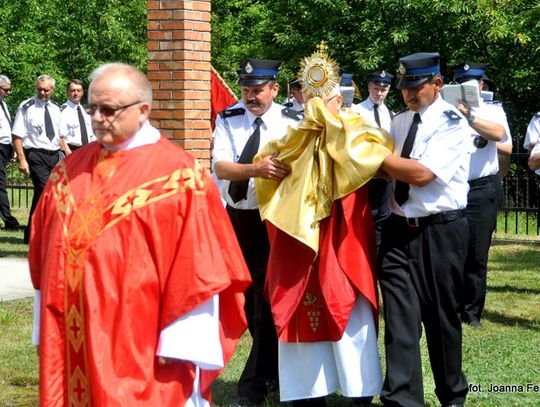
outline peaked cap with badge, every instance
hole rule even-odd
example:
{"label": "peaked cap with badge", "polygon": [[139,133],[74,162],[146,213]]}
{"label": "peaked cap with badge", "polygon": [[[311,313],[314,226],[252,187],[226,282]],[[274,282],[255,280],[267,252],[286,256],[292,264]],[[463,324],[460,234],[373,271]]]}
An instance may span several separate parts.
{"label": "peaked cap with badge", "polygon": [[394,76],[388,73],[383,70],[384,71],[378,72],[373,72],[369,74],[368,73],[368,77],[369,81],[377,85],[381,86],[386,87],[390,86],[394,77]]}
{"label": "peaked cap with badge", "polygon": [[241,64],[241,68],[238,70],[239,78],[239,84],[242,86],[257,86],[262,85],[270,81],[276,81],[278,76],[278,69],[282,62],[277,60],[261,59],[248,58]]}
{"label": "peaked cap with badge", "polygon": [[482,79],[485,75],[485,71],[489,65],[485,63],[467,62],[462,63],[453,67],[454,80],[459,83],[474,79],[478,80]]}
{"label": "peaked cap with badge", "polygon": [[396,76],[396,88],[399,89],[414,88],[430,80],[436,75],[440,75],[440,54],[437,52],[420,52],[403,57],[399,59],[399,67]]}

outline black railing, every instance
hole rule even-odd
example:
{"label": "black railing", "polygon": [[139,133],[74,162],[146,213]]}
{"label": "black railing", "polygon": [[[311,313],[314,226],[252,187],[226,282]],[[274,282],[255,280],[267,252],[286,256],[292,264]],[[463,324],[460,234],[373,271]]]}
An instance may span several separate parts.
{"label": "black railing", "polygon": [[[540,197],[540,178],[527,168],[527,154],[523,153],[512,154],[510,171],[503,181],[503,187],[505,195],[505,203],[499,214],[496,232],[497,236],[504,235],[504,239],[512,239],[518,236],[521,238],[540,237],[540,211],[539,207]],[[22,182],[8,179],[7,189],[11,204],[13,208],[30,208],[33,194],[32,185],[29,180]]]}
{"label": "black railing", "polygon": [[503,179],[503,187],[505,194],[505,203],[499,214],[499,221],[497,225],[497,233],[503,233],[509,237],[512,235],[529,236],[540,236],[540,177],[529,170],[527,165],[528,153],[514,153],[511,158],[511,169],[508,175]]}
{"label": "black railing", "polygon": [[31,205],[33,196],[33,187],[31,181],[22,181],[18,180],[8,179],[7,182],[7,190],[11,208],[15,208],[22,209],[22,208],[29,209]]}

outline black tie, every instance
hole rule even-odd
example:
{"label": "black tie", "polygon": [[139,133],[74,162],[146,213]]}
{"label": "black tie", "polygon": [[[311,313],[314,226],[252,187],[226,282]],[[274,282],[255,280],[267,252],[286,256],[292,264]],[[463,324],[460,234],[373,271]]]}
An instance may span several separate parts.
{"label": "black tie", "polygon": [[[262,119],[258,116],[255,120],[256,128],[248,140],[239,158],[238,163],[244,164],[251,163],[258,150],[260,141],[260,126],[262,123]],[[249,180],[248,178],[244,180],[232,181],[230,183],[228,192],[234,203],[246,198]]]}
{"label": "black tie", "polygon": [[48,108],[48,104],[45,104],[45,112],[44,116],[45,120],[45,131],[47,136],[51,141],[54,139],[55,135],[54,129],[51,118]]}
{"label": "black tie", "polygon": [[[420,120],[421,122],[419,113],[415,113],[412,123],[410,127],[401,152],[401,157],[405,158],[409,158],[414,144],[415,138]],[[399,180],[397,180],[395,186],[395,199],[397,203],[401,206],[408,198],[409,188],[409,184]]]}
{"label": "black tie", "polygon": [[0,104],[7,120],[11,127],[12,124],[11,121],[10,117],[6,109],[3,101],[0,101]]}
{"label": "black tie", "polygon": [[379,106],[378,104],[374,104],[374,116],[376,123],[379,128],[381,128],[381,124],[380,119],[379,112],[378,110]]}
{"label": "black tie", "polygon": [[77,110],[81,136],[81,144],[85,146],[88,142],[88,135],[86,125],[80,105],[78,105]]}

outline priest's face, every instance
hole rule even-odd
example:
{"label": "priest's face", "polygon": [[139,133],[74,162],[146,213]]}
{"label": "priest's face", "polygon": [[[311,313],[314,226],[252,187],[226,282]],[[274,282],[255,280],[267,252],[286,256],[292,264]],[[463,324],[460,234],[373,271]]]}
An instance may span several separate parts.
{"label": "priest's face", "polygon": [[92,82],[89,89],[89,99],[88,112],[91,116],[93,130],[98,140],[104,145],[115,146],[123,143],[133,137],[146,121],[149,115],[150,109],[149,103],[137,99],[133,90],[137,85],[123,72],[112,72],[99,77]]}
{"label": "priest's face", "polygon": [[279,91],[279,83],[272,81],[270,81],[264,84],[253,86],[241,86],[242,95],[242,99],[247,109],[253,114],[260,117],[269,110],[272,105],[272,103]]}

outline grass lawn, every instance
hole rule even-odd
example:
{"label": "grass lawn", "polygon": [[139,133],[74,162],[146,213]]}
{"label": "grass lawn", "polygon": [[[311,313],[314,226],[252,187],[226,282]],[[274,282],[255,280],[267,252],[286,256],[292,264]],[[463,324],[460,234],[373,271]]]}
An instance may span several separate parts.
{"label": "grass lawn", "polygon": [[[483,327],[479,329],[464,326],[464,370],[472,387],[466,406],[490,407],[501,406],[540,406],[540,360],[537,353],[540,348],[540,251],[538,246],[520,245],[492,246],[491,253],[487,302]],[[0,397],[0,406],[36,406],[38,386],[37,358],[30,341],[32,310],[32,300],[0,302]],[[214,385],[214,406],[227,407],[236,396],[236,384],[249,350],[250,338],[245,335],[233,359]],[[439,405],[434,394],[434,388],[424,339],[422,345],[426,406],[434,407]],[[335,395],[330,398],[329,406],[350,406],[348,399]],[[266,406],[279,406],[277,394],[267,400]],[[502,391],[494,391],[493,386],[505,386]],[[381,406],[380,402],[375,398],[373,406]],[[381,356],[384,364],[384,354],[381,347]],[[383,340],[381,332],[380,345]]]}
{"label": "grass lawn", "polygon": [[[0,257],[27,257],[28,246],[23,243],[23,230],[9,231],[2,226],[0,229]],[[23,209],[11,208],[12,215],[18,220],[21,225],[26,225],[28,217],[29,209]],[[0,407],[3,407],[1,403]]]}

